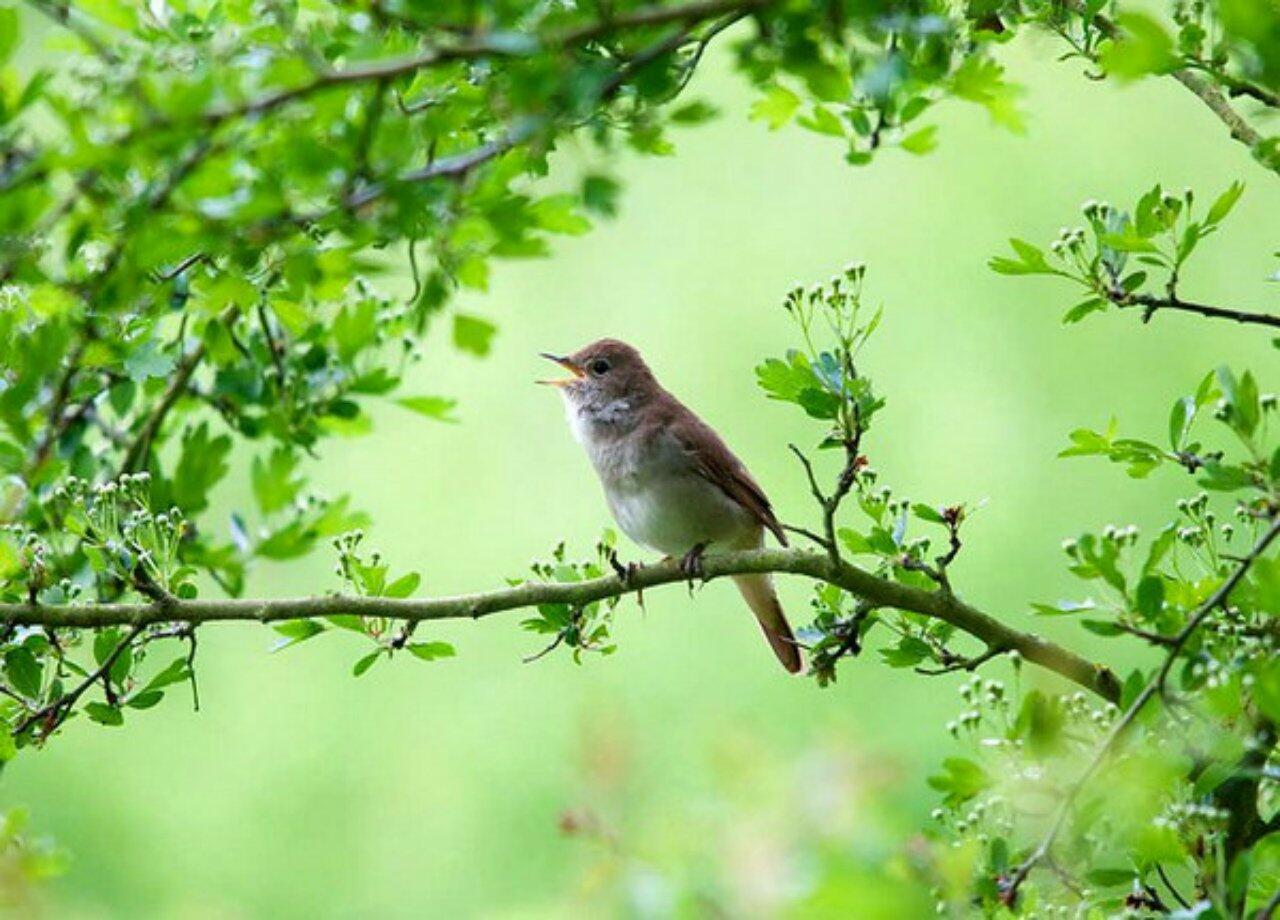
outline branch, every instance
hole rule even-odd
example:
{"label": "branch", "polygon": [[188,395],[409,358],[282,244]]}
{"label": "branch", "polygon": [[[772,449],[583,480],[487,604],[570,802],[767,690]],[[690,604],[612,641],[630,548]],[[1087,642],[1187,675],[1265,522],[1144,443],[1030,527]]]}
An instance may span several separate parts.
{"label": "branch", "polygon": [[79,11],[73,9],[69,1],[53,2],[46,0],[25,0],[28,6],[74,34],[89,47],[94,54],[108,64],[119,63],[119,57],[93,30],[90,26],[79,20]]}
{"label": "branch", "polygon": [[914,669],[916,673],[929,676],[936,676],[963,670],[968,672],[972,672],[985,663],[1003,654],[1009,653],[1011,649],[998,646],[991,646],[979,655],[967,658],[953,656],[940,667],[936,668],[918,667]]}
{"label": "branch", "polygon": [[[1228,129],[1232,137],[1251,148],[1262,142],[1263,138],[1230,104],[1227,98],[1217,86],[1202,76],[1187,68],[1182,68],[1171,72],[1171,76],[1199,98]],[[1103,35],[1114,40],[1122,34],[1120,27],[1108,17],[1100,13],[1089,17],[1083,0],[1061,0],[1064,7],[1079,16],[1089,18],[1089,22]]]}
{"label": "branch", "polygon": [[120,656],[144,630],[145,624],[140,623],[135,625],[126,636],[102,662],[96,670],[89,674],[74,688],[48,705],[29,714],[16,725],[11,734],[16,737],[40,722],[46,723],[45,736],[49,735],[61,722],[67,713],[84,693],[95,683],[100,680],[109,680],[108,674]]}
{"label": "branch", "polygon": [[[197,119],[212,127],[234,118],[265,115],[283,106],[329,88],[372,82],[384,83],[444,64],[492,57],[521,58],[541,52],[577,47],[622,31],[680,23],[693,24],[726,16],[742,16],[765,8],[777,0],[700,0],[681,5],[655,5],[640,8],[625,14],[605,16],[596,21],[541,36],[530,34],[526,45],[513,44],[510,36],[477,35],[456,44],[432,47],[418,54],[368,63],[339,70],[321,71],[308,82],[261,96],[233,106],[212,109],[198,114]],[[149,124],[145,131],[182,123],[182,118]]]}
{"label": "branch", "polygon": [[[667,560],[627,572],[575,583],[527,583],[491,592],[430,599],[332,596],[274,599],[210,599],[74,605],[43,605],[27,603],[0,603],[0,622],[16,625],[39,625],[60,628],[95,628],[113,625],[184,622],[195,624],[217,621],[268,622],[345,614],[391,618],[412,622],[479,617],[550,603],[578,606],[663,585],[687,582],[678,560]],[[756,550],[707,555],[702,563],[706,579],[742,574],[787,573],[832,583],[878,607],[903,609],[947,622],[994,648],[1019,652],[1025,659],[1057,673],[1111,702],[1119,699],[1120,686],[1113,672],[1041,637],[1017,630],[954,597],[898,583],[821,553],[794,548]]]}
{"label": "branch", "polygon": [[[545,125],[543,118],[527,117],[513,125],[506,133],[471,150],[429,162],[423,167],[404,173],[390,181],[373,183],[345,197],[344,208],[358,209],[382,197],[391,186],[418,183],[440,178],[462,179],[477,167],[535,138]],[[644,66],[680,47],[689,38],[690,28],[684,28],[642,49],[615,72],[601,87],[597,97],[599,102],[608,101]],[[764,6],[768,0],[753,2],[692,4],[686,7],[655,9],[676,19],[697,20],[691,11],[695,9],[706,10],[727,7],[738,12],[727,17],[731,25],[752,9]],[[298,218],[304,223],[326,216],[327,212]],[[645,23],[670,22],[671,18],[650,17]],[[706,36],[708,41],[722,30],[721,23]],[[612,20],[614,26],[621,20]],[[681,10],[683,15],[675,16]]]}
{"label": "branch", "polygon": [[1079,778],[1071,785],[1047,833],[1038,845],[1018,867],[1003,886],[1002,897],[1005,904],[1011,906],[1016,899],[1019,888],[1035,866],[1047,859],[1070,814],[1079,795],[1106,760],[1123,736],[1127,733],[1150,700],[1163,692],[1166,680],[1186,643],[1213,612],[1226,603],[1233,590],[1243,579],[1253,564],[1280,534],[1280,516],[1276,516],[1264,534],[1231,574],[1194,612],[1181,631],[1174,636],[1162,665],[1114,725]]}
{"label": "branch", "polygon": [[[534,136],[542,124],[541,119],[529,118],[519,123],[502,136],[464,152],[436,160],[420,168],[403,173],[390,183],[378,183],[372,184],[349,196],[345,202],[345,207],[355,209],[365,206],[386,194],[390,186],[423,182],[438,178],[461,178],[479,166],[520,145]],[[306,222],[320,219],[330,213],[326,211],[318,214],[298,217],[300,221]]]}
{"label": "branch", "polygon": [[1108,293],[1108,299],[1119,308],[1139,306],[1144,308],[1143,321],[1147,323],[1157,311],[1166,309],[1190,313],[1210,318],[1231,320],[1243,324],[1254,324],[1280,328],[1280,315],[1244,311],[1185,301],[1173,295],[1162,297],[1149,294],[1125,292],[1121,290],[1114,290]]}
{"label": "branch", "polygon": [[[144,468],[152,444],[170,410],[186,392],[192,378],[206,354],[206,345],[202,340],[177,366],[168,386],[136,437],[129,446],[120,466],[120,473],[132,473]],[[238,307],[232,307],[222,313],[221,320],[226,326],[233,323],[239,312]]]}

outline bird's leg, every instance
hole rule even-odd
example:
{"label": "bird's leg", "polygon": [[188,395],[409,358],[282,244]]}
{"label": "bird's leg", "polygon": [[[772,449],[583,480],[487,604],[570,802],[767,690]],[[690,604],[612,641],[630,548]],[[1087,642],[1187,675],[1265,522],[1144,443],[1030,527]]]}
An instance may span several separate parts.
{"label": "bird's leg", "polygon": [[[616,549],[610,548],[608,558],[609,563],[624,587],[630,588],[635,586],[635,580],[641,568],[641,564],[637,562],[629,562],[624,565],[620,560]],[[643,588],[636,587],[637,601],[642,610],[644,606]]]}
{"label": "bird's leg", "polygon": [[696,543],[681,559],[678,566],[688,581],[689,589],[692,594],[694,587],[694,579],[700,579],[705,583],[706,579],[703,564],[703,558],[709,543],[705,542]]}

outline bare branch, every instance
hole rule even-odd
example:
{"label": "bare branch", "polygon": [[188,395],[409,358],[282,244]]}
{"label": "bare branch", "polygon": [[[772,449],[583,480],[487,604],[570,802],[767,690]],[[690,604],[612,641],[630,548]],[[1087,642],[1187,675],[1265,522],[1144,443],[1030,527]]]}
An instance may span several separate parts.
{"label": "bare branch", "polygon": [[981,654],[968,658],[963,658],[952,656],[952,660],[945,661],[943,666],[938,668],[929,668],[919,667],[915,668],[916,673],[929,676],[935,676],[960,671],[972,672],[985,663],[1013,650],[992,645]]}
{"label": "bare branch", "polygon": [[1243,324],[1253,324],[1280,328],[1280,315],[1245,311],[1182,300],[1174,295],[1162,297],[1141,293],[1129,293],[1122,290],[1114,290],[1108,293],[1108,299],[1119,308],[1143,307],[1143,322],[1148,322],[1157,311],[1168,310],[1191,313],[1209,318],[1225,319]]}

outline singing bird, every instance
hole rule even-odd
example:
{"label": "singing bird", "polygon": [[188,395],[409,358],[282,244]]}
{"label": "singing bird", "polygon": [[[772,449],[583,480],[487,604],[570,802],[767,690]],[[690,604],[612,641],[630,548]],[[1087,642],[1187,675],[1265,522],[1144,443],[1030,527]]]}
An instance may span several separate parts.
{"label": "singing bird", "polygon": [[[636,348],[616,339],[601,339],[568,356],[542,354],[571,373],[568,378],[543,382],[557,387],[563,395],[567,417],[575,438],[582,444],[601,481],[609,508],[620,529],[636,542],[681,561],[687,572],[695,572],[706,547],[741,550],[762,547],[767,529],[786,547],[787,537],[762,489],[715,431],[660,385]],[[780,662],[793,674],[802,668],[799,649],[768,574],[732,576]]]}

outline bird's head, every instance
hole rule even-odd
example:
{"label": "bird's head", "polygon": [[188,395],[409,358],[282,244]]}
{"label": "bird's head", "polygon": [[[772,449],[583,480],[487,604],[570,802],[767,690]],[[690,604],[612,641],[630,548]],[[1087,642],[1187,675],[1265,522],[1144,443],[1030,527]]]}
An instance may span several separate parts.
{"label": "bird's head", "polygon": [[658,389],[656,379],[637,350],[628,344],[615,339],[600,339],[567,356],[542,353],[542,357],[553,361],[569,372],[569,377],[541,382],[558,388],[571,403],[581,406],[605,406],[622,400],[637,405]]}

